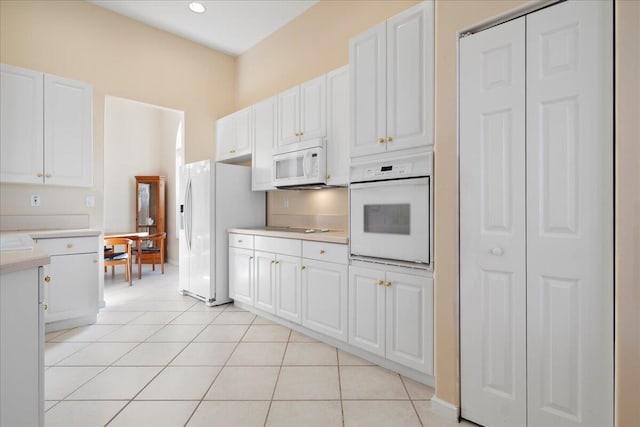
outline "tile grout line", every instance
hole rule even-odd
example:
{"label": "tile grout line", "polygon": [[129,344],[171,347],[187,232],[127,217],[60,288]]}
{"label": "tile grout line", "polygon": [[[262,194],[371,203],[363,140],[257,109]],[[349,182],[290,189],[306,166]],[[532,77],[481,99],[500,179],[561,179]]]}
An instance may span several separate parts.
{"label": "tile grout line", "polygon": [[343,427],[345,426],[344,415],[344,408],[342,391],[341,376],[341,368],[339,354],[338,355],[339,351],[336,347],[336,358],[338,374],[338,383],[339,387],[340,405],[341,411],[342,425]]}
{"label": "tile grout line", "polygon": [[401,382],[410,401],[416,415],[421,426],[425,426],[416,407],[413,399],[411,395],[408,390],[408,388],[406,384],[402,375],[398,374],[400,378]]}
{"label": "tile grout line", "polygon": [[[204,393],[192,412],[185,422],[184,427],[186,427],[193,417],[197,411],[202,405],[207,395],[222,372],[227,365],[228,361],[233,355],[236,350],[244,337],[247,333],[257,317],[256,315],[243,334],[236,343],[232,351],[231,351],[216,375],[214,377],[211,383]],[[229,305],[216,316],[207,326],[212,325],[214,320],[219,317],[219,315],[227,311],[228,308],[234,304],[229,302]],[[197,336],[193,338],[195,340]],[[232,310],[229,312],[233,312]]]}
{"label": "tile grout line", "polygon": [[282,369],[288,348],[293,332],[293,330],[289,327],[289,334],[282,357],[280,367],[279,365],[278,373],[276,377],[276,382],[275,382],[272,394],[267,411],[264,422],[264,427],[266,427],[275,395],[282,370]]}

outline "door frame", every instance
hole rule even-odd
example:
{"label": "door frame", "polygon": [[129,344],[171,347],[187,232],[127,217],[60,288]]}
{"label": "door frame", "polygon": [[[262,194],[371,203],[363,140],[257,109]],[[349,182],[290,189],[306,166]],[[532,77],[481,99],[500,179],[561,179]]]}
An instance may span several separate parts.
{"label": "door frame", "polygon": [[[460,189],[460,77],[461,70],[460,65],[460,40],[465,37],[543,9],[568,0],[532,0],[523,5],[459,30],[456,34],[456,162],[457,169],[455,186],[457,194],[456,219],[456,229],[458,233],[456,244],[458,257],[456,283],[457,314],[458,352],[458,404],[456,417],[459,423],[463,419],[461,415],[462,411],[461,362],[461,302],[460,298],[461,252],[460,238],[461,234]],[[613,28],[613,95],[612,104],[614,109],[612,118],[613,124],[612,146],[614,151],[612,157],[613,187],[612,191],[614,212],[616,208],[616,189],[615,185],[616,161],[615,154],[616,138],[615,110],[616,100],[616,78],[615,70],[616,54],[615,50],[616,40],[615,14],[616,8],[615,1],[612,2],[614,24]],[[615,295],[616,291],[616,271],[615,264],[617,259],[615,250],[616,244],[616,222],[614,213],[612,243],[613,251],[613,291],[614,295],[613,302],[614,326],[613,338],[615,343],[616,339],[615,328],[615,318],[617,311]],[[613,366],[614,372],[614,424],[617,415],[615,408],[616,400],[615,396],[616,390],[616,351],[614,346]],[[450,412],[451,407],[444,409]]]}

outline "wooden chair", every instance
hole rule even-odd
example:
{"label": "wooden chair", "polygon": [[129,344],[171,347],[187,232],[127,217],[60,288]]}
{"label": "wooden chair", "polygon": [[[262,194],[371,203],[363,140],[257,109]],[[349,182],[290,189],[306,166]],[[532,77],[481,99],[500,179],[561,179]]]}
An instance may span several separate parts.
{"label": "wooden chair", "polygon": [[[112,266],[112,275],[114,275],[114,267],[117,265],[126,265],[125,276],[125,280],[128,281],[130,286],[132,285],[132,271],[131,267],[132,251],[132,240],[124,238],[105,238],[104,243],[105,248],[104,259],[105,273],[108,266]],[[118,246],[124,246],[124,251],[118,251]]]}
{"label": "wooden chair", "polygon": [[[165,246],[166,232],[157,232],[141,239],[141,264],[152,264],[152,270],[155,271],[155,265],[160,264],[162,274],[164,274],[165,252]],[[134,248],[134,255],[138,256],[137,250]],[[150,246],[148,242],[152,242]]]}

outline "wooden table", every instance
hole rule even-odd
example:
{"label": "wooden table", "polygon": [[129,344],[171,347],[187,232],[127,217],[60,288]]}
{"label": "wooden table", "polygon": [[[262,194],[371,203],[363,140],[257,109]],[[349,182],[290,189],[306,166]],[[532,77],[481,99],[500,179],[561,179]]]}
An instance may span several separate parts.
{"label": "wooden table", "polygon": [[142,244],[141,240],[144,238],[149,236],[149,233],[145,231],[146,232],[104,232],[104,239],[111,238],[126,238],[132,240],[136,242],[138,271],[138,279],[141,279],[141,265]]}

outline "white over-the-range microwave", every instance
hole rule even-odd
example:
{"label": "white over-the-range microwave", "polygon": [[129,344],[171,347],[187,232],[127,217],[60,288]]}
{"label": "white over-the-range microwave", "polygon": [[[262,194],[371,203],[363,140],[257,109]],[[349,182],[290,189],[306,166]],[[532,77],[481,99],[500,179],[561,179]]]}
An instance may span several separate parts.
{"label": "white over-the-range microwave", "polygon": [[322,185],[326,184],[326,155],[324,146],[321,139],[318,139],[318,145],[312,147],[274,155],[272,172],[273,176],[273,184],[278,188],[302,187],[307,186]]}

